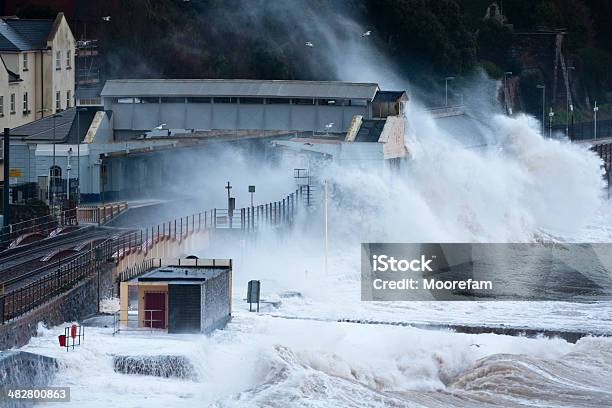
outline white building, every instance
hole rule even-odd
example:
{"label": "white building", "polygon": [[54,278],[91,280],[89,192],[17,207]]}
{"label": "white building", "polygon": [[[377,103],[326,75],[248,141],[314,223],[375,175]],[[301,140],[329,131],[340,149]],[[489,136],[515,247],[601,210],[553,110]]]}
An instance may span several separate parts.
{"label": "white building", "polygon": [[54,20],[21,19],[14,17],[0,19],[0,128],[13,128],[73,106],[75,82],[74,67],[75,40],[63,14],[59,13]]}

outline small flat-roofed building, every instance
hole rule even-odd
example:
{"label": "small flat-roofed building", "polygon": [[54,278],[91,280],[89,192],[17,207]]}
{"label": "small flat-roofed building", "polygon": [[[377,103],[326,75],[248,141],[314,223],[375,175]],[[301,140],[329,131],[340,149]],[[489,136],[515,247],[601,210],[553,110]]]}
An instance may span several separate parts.
{"label": "small flat-roofed building", "polygon": [[[128,322],[129,297],[131,292],[136,293],[138,316],[138,328],[145,328],[166,330],[170,333],[208,333],[216,329],[223,328],[231,317],[231,294],[232,272],[231,260],[199,260],[194,264],[193,260],[183,260],[177,264],[156,268],[126,282],[122,282],[120,291],[121,309],[121,321]],[[193,261],[186,265],[186,261]]]}

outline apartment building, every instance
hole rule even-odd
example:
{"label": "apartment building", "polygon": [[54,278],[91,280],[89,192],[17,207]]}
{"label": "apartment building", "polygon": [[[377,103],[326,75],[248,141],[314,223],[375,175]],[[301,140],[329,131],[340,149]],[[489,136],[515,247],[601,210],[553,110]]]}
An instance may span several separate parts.
{"label": "apartment building", "polygon": [[53,20],[20,19],[15,17],[3,17],[0,21],[0,128],[13,128],[69,108],[74,106],[75,73],[74,75],[75,39],[62,12]]}

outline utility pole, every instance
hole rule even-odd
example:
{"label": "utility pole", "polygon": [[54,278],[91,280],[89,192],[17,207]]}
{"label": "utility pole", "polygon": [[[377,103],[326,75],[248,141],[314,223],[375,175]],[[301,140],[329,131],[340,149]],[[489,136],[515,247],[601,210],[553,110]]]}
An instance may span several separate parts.
{"label": "utility pole", "polygon": [[3,177],[4,175],[3,184],[3,226],[5,230],[9,225],[10,210],[9,197],[9,185],[10,181],[9,177],[10,151],[10,128],[4,128],[3,155]]}
{"label": "utility pole", "polygon": [[576,69],[573,65],[567,68],[567,81],[566,104],[566,136],[570,139],[569,125],[570,121],[570,110],[573,117],[573,104],[570,103],[571,93],[571,71]]}
{"label": "utility pole", "polygon": [[454,76],[450,76],[445,78],[445,106],[448,106],[448,83],[450,80],[454,80],[455,78]]}
{"label": "utility pole", "polygon": [[595,100],[593,109],[594,115],[594,138],[596,141],[597,137],[597,113],[599,109],[599,108],[597,105],[597,100],[596,102]]}
{"label": "utility pole", "polygon": [[542,89],[542,128],[541,133],[543,137],[545,130],[545,92],[546,86],[544,85],[537,85],[538,90],[539,89]]}

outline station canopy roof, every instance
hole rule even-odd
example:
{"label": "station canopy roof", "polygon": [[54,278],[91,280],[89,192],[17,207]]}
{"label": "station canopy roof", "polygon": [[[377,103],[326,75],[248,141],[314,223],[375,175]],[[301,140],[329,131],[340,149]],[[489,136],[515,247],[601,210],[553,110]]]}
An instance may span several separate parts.
{"label": "station canopy roof", "polygon": [[157,96],[200,97],[212,96],[225,97],[317,98],[338,99],[362,99],[373,100],[379,88],[376,83],[357,83],[326,81],[255,80],[223,79],[123,79],[106,81],[105,85],[101,93],[101,97],[153,97]]}

